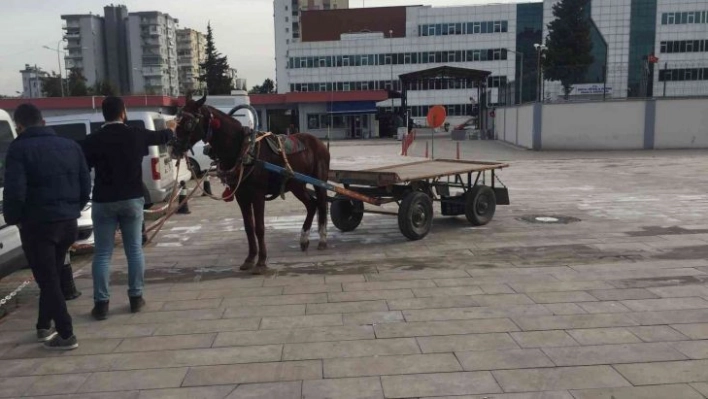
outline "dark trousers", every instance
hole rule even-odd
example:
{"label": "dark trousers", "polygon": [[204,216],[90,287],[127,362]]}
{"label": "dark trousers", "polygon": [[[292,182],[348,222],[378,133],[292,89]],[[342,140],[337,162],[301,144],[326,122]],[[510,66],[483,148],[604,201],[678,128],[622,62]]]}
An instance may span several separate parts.
{"label": "dark trousers", "polygon": [[39,312],[36,329],[47,329],[51,327],[52,319],[57,331],[62,338],[68,338],[73,335],[72,320],[67,310],[65,299],[62,292],[60,276],[67,252],[76,239],[78,231],[76,220],[49,223],[30,223],[22,225],[20,231],[23,249],[35,279],[40,289]]}

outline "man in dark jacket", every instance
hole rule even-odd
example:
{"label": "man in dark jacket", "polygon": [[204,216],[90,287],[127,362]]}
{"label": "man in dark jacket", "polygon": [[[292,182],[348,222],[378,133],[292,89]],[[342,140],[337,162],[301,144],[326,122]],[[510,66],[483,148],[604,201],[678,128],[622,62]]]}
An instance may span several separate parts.
{"label": "man in dark jacket", "polygon": [[102,110],[106,122],[100,130],[91,134],[84,140],[83,147],[89,167],[95,169],[95,175],[92,202],[92,217],[94,228],[95,247],[92,268],[95,306],[92,311],[93,317],[101,321],[107,317],[110,297],[109,290],[110,262],[113,251],[116,228],[120,227],[124,249],[128,263],[128,293],[131,311],[138,312],[145,304],[143,297],[144,258],[142,248],[142,232],[144,199],[142,173],[142,159],[147,155],[149,146],[166,144],[172,140],[176,125],[173,120],[168,122],[169,129],[157,132],[125,125],[127,115],[123,101],[116,97],[107,97],[102,104]]}
{"label": "man in dark jacket", "polygon": [[[23,249],[36,281],[40,288],[39,312],[37,326],[37,337],[48,349],[69,350],[79,346],[73,333],[72,320],[67,309],[60,282],[60,268],[64,266],[65,255],[77,237],[77,221],[81,211],[89,201],[91,185],[89,172],[80,146],[72,140],[58,137],[52,129],[45,127],[41,112],[32,104],[22,104],[14,111],[14,118],[20,134],[9,147],[6,160],[5,183],[3,198],[4,217],[8,224],[19,226]],[[50,327],[53,319],[56,332]]]}

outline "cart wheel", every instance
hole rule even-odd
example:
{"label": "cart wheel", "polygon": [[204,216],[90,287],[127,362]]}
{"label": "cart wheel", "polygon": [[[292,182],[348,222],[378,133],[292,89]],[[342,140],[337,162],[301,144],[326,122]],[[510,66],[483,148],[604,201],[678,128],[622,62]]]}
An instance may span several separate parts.
{"label": "cart wheel", "polygon": [[415,191],[406,195],[400,206],[398,214],[398,221],[399,227],[403,235],[411,240],[419,240],[425,237],[431,229],[433,216],[433,206],[432,199],[425,193]]}
{"label": "cart wheel", "polygon": [[496,199],[494,191],[488,186],[479,185],[472,188],[468,194],[467,194],[465,206],[465,215],[467,219],[472,225],[477,226],[485,225],[491,221],[494,215],[496,207]]}
{"label": "cart wheel", "polygon": [[363,218],[364,206],[362,201],[342,197],[338,197],[332,202],[330,210],[332,222],[336,228],[343,232],[349,232],[355,230],[360,224]]}

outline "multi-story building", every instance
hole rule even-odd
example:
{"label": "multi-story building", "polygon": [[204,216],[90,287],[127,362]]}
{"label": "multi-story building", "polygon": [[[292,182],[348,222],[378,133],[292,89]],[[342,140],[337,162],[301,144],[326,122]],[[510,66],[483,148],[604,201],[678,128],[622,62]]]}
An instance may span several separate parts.
{"label": "multi-story building", "polygon": [[200,64],[204,62],[206,43],[206,37],[202,33],[192,29],[185,28],[177,31],[177,51],[179,74],[180,89],[182,93],[192,90],[200,89],[202,86],[198,79],[201,72]]}
{"label": "multi-story building", "polygon": [[81,72],[89,86],[93,85],[97,82],[102,81],[107,78],[107,64],[104,31],[104,18],[98,15],[89,14],[85,15],[77,15],[61,15],[61,19],[65,21],[63,27],[66,43],[65,70],[70,71],[75,69]]}
{"label": "multi-story building", "polygon": [[[349,0],[274,0],[275,38],[276,76],[281,77],[287,76],[286,69],[289,46],[300,41],[300,12],[308,10],[326,10],[349,9]],[[286,88],[278,86],[278,93],[284,93],[288,91]],[[287,82],[282,82],[285,87]]]}
{"label": "multi-story building", "polygon": [[130,74],[129,72],[127,34],[128,30],[127,24],[128,10],[123,4],[118,6],[108,6],[104,7],[104,17],[106,57],[108,80],[118,92],[126,94],[130,93]]}
{"label": "multi-story building", "polygon": [[43,97],[43,86],[42,79],[50,76],[49,74],[36,66],[31,66],[27,63],[24,69],[20,71],[22,77],[23,87],[22,98],[36,98]]}
{"label": "multi-story building", "polygon": [[128,24],[128,36],[129,56],[131,72],[131,91],[135,93],[177,96],[179,92],[179,82],[178,71],[176,26],[178,20],[164,13],[154,11],[152,12],[143,12],[129,13]]}
{"label": "multi-story building", "polygon": [[[67,54],[65,58],[67,72],[77,68],[87,80],[87,85],[92,86],[98,82],[107,81],[121,94],[137,93],[142,94],[178,95],[180,88],[177,30],[178,20],[167,14],[156,11],[129,13],[127,8],[122,5],[104,7],[104,16],[89,14],[63,15]],[[184,29],[188,34],[189,43],[185,49],[189,49],[191,60],[184,60],[183,70],[185,78],[194,80],[198,73],[198,64],[205,45],[205,38],[201,33],[188,29]],[[190,74],[194,75],[190,78],[185,77]]]}
{"label": "multi-story building", "polygon": [[[303,8],[302,0],[275,0],[276,73],[278,92],[337,92],[400,89],[398,76],[404,73],[445,65],[490,71],[486,101],[491,105],[542,99],[555,101],[564,94],[560,83],[543,80],[538,67],[549,25],[554,18],[552,7],[561,0],[548,0],[516,4],[499,4],[446,7],[412,6],[348,9],[339,5],[337,10]],[[708,3],[704,0],[591,0],[585,11],[591,30],[593,62],[570,94],[573,98],[600,99],[605,97],[622,98],[669,95],[707,95],[708,90]],[[446,105],[453,120],[461,120],[471,114],[472,104],[479,101],[476,89],[443,83],[441,87],[419,87],[408,93],[408,112],[417,121],[422,121],[429,107],[436,104]],[[379,111],[399,105],[397,99],[377,103]],[[370,106],[368,116],[360,115],[348,119],[363,119],[374,123]],[[330,115],[332,110],[319,110]],[[302,118],[308,122],[318,118]]]}

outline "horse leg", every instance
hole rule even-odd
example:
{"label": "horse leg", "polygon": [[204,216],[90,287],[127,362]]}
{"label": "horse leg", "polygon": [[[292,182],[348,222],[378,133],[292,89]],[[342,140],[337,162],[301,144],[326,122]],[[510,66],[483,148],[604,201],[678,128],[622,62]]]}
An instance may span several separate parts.
{"label": "horse leg", "polygon": [[255,193],[253,203],[253,208],[255,223],[255,232],[258,242],[258,261],[255,267],[252,271],[252,274],[263,274],[267,269],[267,251],[264,237],[265,233],[264,219],[265,213],[265,193]]}
{"label": "horse leg", "polygon": [[307,191],[305,184],[295,183],[290,188],[293,195],[305,205],[307,212],[306,218],[302,228],[300,242],[301,250],[306,251],[309,246],[309,236],[316,209],[316,204],[313,199]]}
{"label": "horse leg", "polygon": [[327,205],[328,207],[327,198],[327,192],[325,189],[317,187],[319,188],[315,188],[317,198],[316,199],[318,218],[318,230],[320,239],[318,245],[318,250],[323,250],[327,248]]}
{"label": "horse leg", "polygon": [[255,260],[257,253],[253,212],[251,199],[237,194],[237,201],[242,213],[245,231],[247,236],[249,251],[248,255],[241,267],[240,270],[249,270],[255,266]]}

